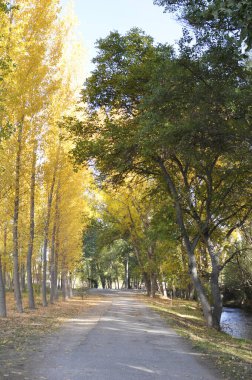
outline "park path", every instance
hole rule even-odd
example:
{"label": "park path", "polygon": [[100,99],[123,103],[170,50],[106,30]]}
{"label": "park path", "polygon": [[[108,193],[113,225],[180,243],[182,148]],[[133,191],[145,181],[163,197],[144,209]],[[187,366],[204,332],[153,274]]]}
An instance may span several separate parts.
{"label": "park path", "polygon": [[215,380],[220,378],[213,368],[209,368],[197,352],[162,321],[160,317],[147,306],[129,292],[104,292],[104,296],[97,306],[93,307],[87,313],[68,322],[56,333],[49,337],[44,347],[38,349],[24,369],[24,380],[83,380],[87,379],[98,380],[167,380],[171,379],[188,380]]}

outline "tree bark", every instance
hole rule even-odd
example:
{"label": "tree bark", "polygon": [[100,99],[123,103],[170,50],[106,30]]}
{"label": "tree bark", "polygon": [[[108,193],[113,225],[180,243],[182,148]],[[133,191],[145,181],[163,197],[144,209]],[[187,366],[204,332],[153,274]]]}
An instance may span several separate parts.
{"label": "tree bark", "polygon": [[206,295],[203,287],[199,278],[198,273],[195,255],[191,248],[189,247],[188,246],[187,250],[189,258],[189,267],[190,275],[196,291],[201,304],[204,316],[206,322],[209,327],[213,327],[213,320],[211,307]]}
{"label": "tree bark", "polygon": [[155,273],[151,273],[150,279],[151,283],[151,292],[150,296],[153,298],[155,297],[157,289],[157,275]]}
{"label": "tree bark", "polygon": [[27,255],[27,285],[28,293],[29,309],[35,309],[35,304],[33,287],[32,272],[32,259],[34,243],[35,225],[34,219],[35,215],[35,193],[36,181],[35,176],[36,176],[37,148],[37,142],[35,138],[34,140],[32,156],[31,174],[30,181],[30,220],[29,235],[29,239]]}
{"label": "tree bark", "polygon": [[151,295],[151,282],[149,274],[146,272],[144,272],[143,275],[143,277],[146,289],[147,295],[148,296],[150,297]]}
{"label": "tree bark", "polygon": [[66,301],[68,297],[67,290],[67,274],[65,270],[63,270],[62,275],[62,297],[63,301]]}
{"label": "tree bark", "polygon": [[24,292],[25,292],[26,288],[26,275],[25,277],[26,272],[25,265],[22,263],[20,267],[20,275],[21,291]]}
{"label": "tree bark", "polygon": [[71,272],[68,277],[68,282],[67,280],[68,288],[67,286],[68,292],[68,297],[71,298],[73,297],[73,285]]}
{"label": "tree bark", "polygon": [[124,263],[125,269],[125,274],[124,278],[125,276],[124,282],[125,280],[125,289],[129,289],[129,254],[127,253],[126,259]]}
{"label": "tree bark", "polygon": [[19,263],[19,255],[18,232],[19,213],[20,195],[20,179],[21,163],[22,145],[23,125],[23,121],[19,126],[18,133],[18,147],[16,159],[15,176],[15,188],[14,205],[13,228],[13,269],[14,291],[15,299],[16,303],[17,311],[21,313],[23,312],[22,299],[20,286]]}
{"label": "tree bark", "polygon": [[220,323],[222,311],[222,299],[220,290],[219,285],[219,276],[220,272],[219,261],[219,254],[216,252],[213,244],[209,238],[207,238],[206,242],[208,251],[211,259],[212,269],[210,281],[211,287],[211,291],[213,302],[212,312],[213,320],[213,327],[218,330],[220,330]]}
{"label": "tree bark", "polygon": [[7,315],[6,302],[5,291],[5,287],[3,277],[2,262],[1,257],[1,253],[0,256],[0,317],[6,317]]}
{"label": "tree bark", "polygon": [[47,289],[46,285],[47,277],[47,252],[49,237],[49,230],[51,215],[52,206],[54,191],[58,166],[59,156],[61,143],[60,145],[60,141],[58,147],[57,152],[56,159],[51,185],[48,196],[47,211],[44,230],[44,244],[43,249],[42,266],[43,270],[42,277],[42,298],[43,306],[45,307],[48,305],[47,300]]}
{"label": "tree bark", "polygon": [[59,193],[60,185],[60,181],[58,181],[58,183],[56,193],[55,212],[53,228],[52,234],[51,253],[50,278],[51,277],[50,299],[50,303],[52,303],[56,300],[57,296],[57,259],[58,243],[59,221],[59,204],[60,198]]}
{"label": "tree bark", "polygon": [[58,285],[57,281],[58,277],[58,264],[59,246],[59,225],[56,230],[56,234],[55,251],[55,266],[54,283],[54,292],[55,300],[58,300],[59,295],[58,294]]}
{"label": "tree bark", "polygon": [[55,269],[55,249],[56,231],[56,221],[55,219],[54,223],[52,235],[51,252],[50,271],[50,279],[51,283],[50,292],[50,303],[53,304],[55,300],[55,274],[56,276]]}

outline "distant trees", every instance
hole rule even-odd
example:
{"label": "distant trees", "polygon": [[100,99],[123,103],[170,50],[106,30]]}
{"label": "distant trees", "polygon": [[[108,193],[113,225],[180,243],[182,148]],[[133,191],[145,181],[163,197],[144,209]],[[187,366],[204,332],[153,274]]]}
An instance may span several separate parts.
{"label": "distant trees", "polygon": [[84,233],[83,239],[84,253],[84,263],[81,269],[84,270],[83,279],[87,282],[89,287],[94,288],[98,287],[100,285],[104,288],[110,288],[114,287],[118,289],[122,286],[127,287],[123,283],[125,267],[125,260],[131,249],[128,243],[120,237],[114,226],[106,218],[102,220],[103,213],[101,213],[98,220],[92,219]]}
{"label": "distant trees", "polygon": [[[84,123],[76,123],[72,129],[76,136],[76,146],[73,152],[78,163],[94,158],[98,170],[117,184],[134,173],[149,181],[173,203],[175,217],[187,255],[190,274],[202,306],[205,317],[209,326],[219,327],[222,305],[219,283],[219,274],[228,259],[223,253],[222,245],[225,239],[229,238],[235,229],[242,226],[251,213],[251,196],[249,183],[251,174],[251,153],[250,105],[251,93],[250,72],[240,59],[240,51],[235,44],[222,38],[218,44],[215,40],[208,49],[190,46],[185,40],[181,42],[179,55],[177,57],[170,46],[154,45],[152,39],[137,29],[133,29],[123,37],[115,31],[103,40],[98,41],[99,52],[94,60],[96,68],[86,83],[83,95],[88,107],[89,116]],[[208,297],[208,285],[204,285],[201,278],[197,252],[201,247],[210,266],[209,279],[211,298]]]}
{"label": "distant trees", "polygon": [[233,250],[237,250],[237,254],[233,256],[224,270],[222,285],[223,286],[224,300],[225,302],[249,308],[251,308],[252,292],[252,252],[251,245],[252,239],[251,222],[251,218],[243,227],[239,232],[239,237],[238,241],[232,243],[235,247],[230,248]]}

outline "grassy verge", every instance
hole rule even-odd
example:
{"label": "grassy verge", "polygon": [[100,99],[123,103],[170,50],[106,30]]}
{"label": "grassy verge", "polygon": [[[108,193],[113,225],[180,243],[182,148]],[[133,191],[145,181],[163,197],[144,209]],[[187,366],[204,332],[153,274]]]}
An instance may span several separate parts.
{"label": "grassy verge", "polygon": [[177,300],[172,301],[161,299],[148,300],[147,301],[155,311],[159,313],[168,323],[172,327],[181,335],[189,340],[196,349],[210,359],[220,371],[225,379],[240,380],[252,380],[252,340],[239,339],[233,338],[225,333],[210,329],[205,326],[202,314],[196,302],[191,301]]}

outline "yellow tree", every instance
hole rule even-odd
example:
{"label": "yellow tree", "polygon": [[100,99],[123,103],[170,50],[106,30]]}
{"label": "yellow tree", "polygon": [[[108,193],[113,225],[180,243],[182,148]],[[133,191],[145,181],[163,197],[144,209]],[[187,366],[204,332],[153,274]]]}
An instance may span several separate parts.
{"label": "yellow tree", "polygon": [[[8,95],[5,100],[5,111],[11,123],[15,128],[16,131],[12,137],[11,142],[16,147],[15,160],[15,170],[13,224],[13,256],[14,278],[14,292],[18,311],[22,312],[23,308],[22,303],[19,280],[19,230],[20,204],[22,193],[22,182],[21,178],[22,166],[26,159],[24,152],[24,146],[32,140],[33,131],[37,126],[36,121],[34,127],[33,122],[37,116],[46,113],[47,104],[49,100],[48,96],[57,86],[57,80],[55,80],[55,72],[57,69],[57,63],[61,56],[61,48],[62,42],[56,32],[61,30],[61,23],[58,16],[59,12],[59,0],[40,0],[34,1],[22,0],[18,0],[12,3],[16,6],[9,13],[9,33],[7,43],[7,47],[10,58],[15,64],[16,70],[10,77],[6,86]],[[32,246],[32,237],[30,237],[29,250]],[[33,151],[36,151],[36,143],[33,143]],[[32,215],[32,193],[30,204]],[[34,168],[34,156],[32,162],[32,168]]]}
{"label": "yellow tree", "polygon": [[125,185],[116,188],[116,190],[110,189],[106,189],[104,200],[106,204],[106,211],[114,220],[122,234],[128,236],[144,278],[148,294],[154,297],[156,290],[158,269],[158,265],[156,252],[157,238],[152,232],[152,219],[155,212],[155,203],[150,195],[147,195],[151,189],[152,183],[141,183],[138,178],[127,177]]}
{"label": "yellow tree", "polygon": [[[51,290],[50,295],[50,302],[54,302],[57,297],[57,277],[61,275],[64,299],[66,298],[69,279],[69,274],[73,273],[81,258],[82,252],[82,231],[85,225],[84,212],[89,213],[90,207],[86,199],[85,191],[89,186],[91,179],[90,173],[85,169],[75,172],[72,164],[69,159],[69,153],[71,146],[71,142],[65,140],[62,133],[56,129],[50,131],[47,137],[48,141],[46,149],[46,159],[43,166],[44,184],[44,223],[46,230],[44,230],[43,259],[44,269],[49,262]],[[47,271],[43,270],[43,277],[45,291],[48,278]],[[53,144],[51,140],[58,142]],[[55,139],[57,134],[58,141]]]}
{"label": "yellow tree", "polygon": [[[68,14],[63,23],[64,27],[64,45],[62,48],[62,54],[61,59],[57,67],[57,73],[56,77],[59,85],[57,89],[52,96],[47,110],[48,114],[47,126],[47,130],[44,137],[43,148],[45,158],[45,162],[43,166],[45,191],[46,203],[44,217],[44,233],[43,256],[43,271],[42,290],[43,306],[47,305],[46,289],[47,277],[48,250],[48,246],[50,235],[50,226],[52,223],[52,217],[53,201],[58,198],[58,190],[59,186],[58,178],[60,171],[60,165],[62,152],[64,152],[63,141],[65,137],[59,127],[60,122],[64,116],[71,114],[74,110],[76,102],[81,86],[80,78],[77,74],[80,69],[79,62],[82,62],[83,51],[78,41],[74,39],[72,30],[74,24],[72,14]],[[52,239],[56,240],[57,227],[54,225],[54,231],[52,235]],[[51,277],[56,277],[56,273],[52,274],[55,270],[51,269]],[[51,301],[55,298],[52,290],[51,295]],[[55,244],[53,242],[53,254],[54,256]],[[52,284],[55,284],[55,279],[52,279]],[[51,289],[55,289],[52,285]],[[72,165],[71,170],[73,171]]]}
{"label": "yellow tree", "polygon": [[[12,2],[12,6],[8,13],[0,12],[1,30],[0,61],[0,77],[5,74],[2,62],[8,62],[12,63],[11,75],[4,75],[4,81],[0,81],[0,101],[1,125],[12,125],[13,132],[8,141],[2,142],[2,147],[8,155],[8,161],[2,160],[3,170],[1,174],[2,183],[1,194],[5,193],[9,187],[8,202],[8,214],[4,204],[0,206],[3,222],[1,226],[4,248],[6,239],[6,232],[13,225],[12,237],[14,291],[18,311],[23,312],[20,284],[20,264],[23,275],[25,266],[27,267],[27,280],[30,309],[35,307],[33,291],[32,268],[37,261],[33,253],[39,254],[42,238],[44,255],[43,264],[43,302],[46,306],[47,250],[52,217],[51,213],[55,201],[56,183],[58,187],[58,169],[57,158],[60,154],[61,134],[58,124],[63,115],[71,110],[76,101],[76,90],[82,85],[76,81],[78,68],[72,65],[71,57],[78,56],[80,49],[78,41],[74,40],[72,29],[73,25],[72,16],[67,15],[63,21],[60,15],[59,0],[17,0]],[[44,176],[44,184],[41,174],[49,161],[48,171]],[[50,210],[49,214],[44,213],[44,225],[43,227],[40,218],[45,210]]]}
{"label": "yellow tree", "polygon": [[68,157],[66,153],[61,162],[62,166],[59,174],[57,194],[55,216],[55,225],[57,229],[57,234],[56,245],[58,243],[58,269],[61,274],[62,282],[62,289],[63,299],[65,299],[71,295],[71,287],[74,271],[81,260],[82,256],[82,243],[83,229],[85,228],[87,221],[85,216],[90,213],[90,205],[86,193],[90,183],[90,175],[87,170],[83,169],[77,172],[77,173],[73,171],[72,165],[69,161]]}

